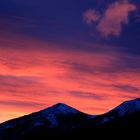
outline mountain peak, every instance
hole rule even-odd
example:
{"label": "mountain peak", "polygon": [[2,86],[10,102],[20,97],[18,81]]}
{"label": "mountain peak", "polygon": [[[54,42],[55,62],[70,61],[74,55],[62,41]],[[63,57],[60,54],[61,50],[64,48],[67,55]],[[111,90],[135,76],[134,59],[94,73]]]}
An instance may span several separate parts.
{"label": "mountain peak", "polygon": [[114,109],[111,111],[117,111],[118,112],[120,116],[124,116],[124,115],[133,113],[139,111],[140,111],[140,98],[137,98],[137,99],[126,101],[124,102]]}
{"label": "mountain peak", "polygon": [[44,113],[48,113],[61,114],[65,115],[70,114],[76,114],[81,112],[79,111],[74,108],[67,105],[63,103],[58,103],[40,112]]}
{"label": "mountain peak", "polygon": [[59,122],[59,119],[58,118],[63,116],[64,117],[69,117],[70,115],[74,115],[81,114],[81,112],[63,103],[58,103],[46,109],[39,112],[39,115],[43,116],[42,117],[47,119],[51,123],[50,127],[54,127],[58,126]]}
{"label": "mountain peak", "polygon": [[71,109],[71,107],[63,103],[58,103],[52,106],[53,107],[70,107]]}
{"label": "mountain peak", "polygon": [[27,116],[24,116],[22,117],[9,122],[6,122],[2,128],[1,126],[2,130],[4,128],[12,128],[18,124],[22,124],[28,122],[29,119],[33,127],[35,127],[36,125],[36,127],[45,125],[45,122],[48,121],[50,122],[48,123],[50,123],[48,127],[53,128],[53,127],[57,127],[58,126],[60,122],[59,118],[68,118],[66,117],[82,114],[81,112],[63,103],[58,103],[54,105],[38,112],[36,112]]}

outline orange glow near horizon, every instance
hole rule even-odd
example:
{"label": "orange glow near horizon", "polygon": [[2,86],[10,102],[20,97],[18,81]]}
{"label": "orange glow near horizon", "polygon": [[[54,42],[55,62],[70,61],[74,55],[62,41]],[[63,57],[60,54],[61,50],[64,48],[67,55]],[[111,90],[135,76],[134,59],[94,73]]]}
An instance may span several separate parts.
{"label": "orange glow near horizon", "polygon": [[[118,55],[122,55],[122,54],[111,52],[97,52],[93,53],[76,50],[58,49],[61,44],[49,43],[45,43],[33,40],[12,39],[7,42],[2,40],[1,43],[2,48],[0,48],[0,115],[0,122],[6,121],[6,120],[24,115],[47,107],[56,103],[61,102],[65,103],[86,113],[91,114],[100,114],[105,112],[111,109],[122,102],[126,100],[135,98],[139,97],[138,90],[140,86],[140,81],[139,79],[140,75],[140,71],[132,71],[128,69],[123,70],[119,69],[120,65]],[[130,58],[134,61],[140,61],[140,58]],[[118,65],[118,72],[113,64]],[[129,59],[129,56],[125,55],[127,56],[122,56],[126,59]],[[22,45],[22,50],[17,48]]]}

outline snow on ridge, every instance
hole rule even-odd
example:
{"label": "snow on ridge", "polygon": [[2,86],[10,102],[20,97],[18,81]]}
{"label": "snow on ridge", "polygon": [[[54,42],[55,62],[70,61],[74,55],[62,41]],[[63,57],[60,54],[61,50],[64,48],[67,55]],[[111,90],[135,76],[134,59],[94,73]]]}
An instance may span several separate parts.
{"label": "snow on ridge", "polygon": [[33,114],[30,114],[28,117],[28,118],[23,117],[19,119],[13,121],[7,122],[4,124],[3,125],[0,129],[6,129],[11,128],[17,125],[18,124],[22,124],[28,121],[29,119],[31,123],[31,125],[35,126],[39,126],[44,125],[44,124],[43,120],[46,119],[50,122],[50,126],[51,128],[54,127],[58,126],[58,122],[59,124],[57,117],[58,116],[60,115],[67,116],[71,114],[76,114],[81,113],[81,112],[67,105],[62,103],[57,103],[59,104],[56,104],[46,109],[40,111]]}
{"label": "snow on ridge", "polygon": [[140,98],[137,99],[128,101],[126,101],[114,109],[114,111],[118,111],[119,115],[122,116],[127,115],[125,114],[130,114],[135,112],[140,111]]}
{"label": "snow on ridge", "polygon": [[57,117],[58,116],[60,115],[67,116],[71,114],[77,114],[81,112],[65,104],[61,103],[58,103],[48,108],[41,111],[40,111],[38,115],[40,115],[44,118],[50,121],[51,125],[50,123],[50,128],[58,126],[59,123]]}
{"label": "snow on ridge", "polygon": [[59,114],[67,115],[70,114],[76,114],[81,112],[67,105],[62,103],[57,103],[59,104],[56,104],[44,110],[40,111],[41,114],[46,115],[50,113]]}
{"label": "snow on ridge", "polygon": [[104,123],[109,121],[114,120],[118,117],[122,117],[126,115],[128,115],[134,113],[138,111],[140,111],[140,98],[137,98],[137,99],[126,101],[121,104],[115,108],[105,114],[104,115],[104,116],[101,122],[99,123]]}

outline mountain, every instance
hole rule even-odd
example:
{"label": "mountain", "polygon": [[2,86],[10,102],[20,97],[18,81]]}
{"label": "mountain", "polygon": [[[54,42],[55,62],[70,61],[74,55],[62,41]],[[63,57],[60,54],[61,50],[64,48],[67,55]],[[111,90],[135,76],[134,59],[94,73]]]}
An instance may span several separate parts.
{"label": "mountain", "polygon": [[5,122],[1,124],[0,125],[0,140],[23,140],[34,139],[42,137],[43,140],[47,139],[51,139],[57,136],[57,138],[66,138],[71,137],[75,138],[76,136],[80,137],[81,135],[82,139],[85,136],[94,137],[98,135],[98,137],[99,137],[98,133],[102,133],[107,132],[104,134],[110,134],[109,132],[113,131],[119,133],[119,132],[123,132],[124,134],[124,130],[127,130],[127,132],[131,131],[131,133],[135,131],[140,130],[140,99],[136,99],[134,100],[126,101],[110,111],[104,114],[95,116],[93,115],[89,115],[79,111],[69,106],[62,103],[59,103],[48,108],[22,117]]}
{"label": "mountain", "polygon": [[0,124],[0,140],[10,140],[12,136],[12,138],[22,139],[27,139],[28,136],[37,135],[46,135],[50,137],[50,135],[53,136],[53,134],[64,132],[65,133],[74,131],[78,130],[84,126],[90,119],[94,118],[94,116],[83,113],[69,106],[62,103],[57,103],[59,104],[53,105],[53,106],[43,110],[15,119],[8,121],[4,123]]}
{"label": "mountain", "polygon": [[53,106],[46,109],[42,110],[38,112],[33,113],[29,115],[21,117],[20,118],[11,120],[1,124],[0,126],[0,130],[6,129],[10,129],[19,126],[19,125],[28,124],[28,128],[33,127],[39,127],[45,125],[49,128],[53,128],[58,127],[62,129],[66,129],[67,126],[67,129],[71,129],[73,127],[77,127],[75,126],[81,125],[81,123],[77,123],[77,121],[81,122],[84,118],[84,120],[94,117],[92,115],[88,115],[77,110],[69,106],[62,103],[57,103],[59,104],[53,105]]}
{"label": "mountain", "polygon": [[134,113],[140,111],[140,98],[137,99],[129,101],[127,101],[123,103],[111,111],[109,112],[117,112],[119,116],[123,116]]}
{"label": "mountain", "polygon": [[131,115],[132,116],[134,114],[136,114],[140,112],[140,98],[132,100],[129,101],[126,101],[121,104],[110,111],[102,115],[99,115],[96,117],[101,119],[100,122],[97,123],[104,123],[110,121],[117,120],[115,119],[123,118],[123,117]]}
{"label": "mountain", "polygon": [[111,129],[121,129],[126,130],[126,129],[130,131],[139,130],[140,130],[140,98],[137,99],[128,101],[126,101],[124,102],[115,108],[108,112],[102,115],[98,115],[94,120],[99,127]]}

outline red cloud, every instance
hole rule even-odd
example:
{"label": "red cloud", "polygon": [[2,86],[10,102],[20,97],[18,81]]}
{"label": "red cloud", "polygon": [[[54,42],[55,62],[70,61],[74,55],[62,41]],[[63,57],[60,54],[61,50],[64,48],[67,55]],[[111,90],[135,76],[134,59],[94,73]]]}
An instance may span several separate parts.
{"label": "red cloud", "polygon": [[[135,56],[128,55],[125,53],[120,54],[119,52],[115,51],[99,51],[87,52],[79,50],[75,50],[62,49],[58,47],[61,44],[51,44],[39,42],[36,40],[26,40],[22,39],[18,40],[18,38],[14,39],[7,38],[6,42],[3,39],[0,43],[4,48],[0,48],[0,114],[3,114],[3,117],[0,116],[0,121],[6,120],[10,118],[17,117],[22,114],[26,114],[30,112],[36,111],[58,102],[63,102],[83,111],[89,113],[97,114],[105,112],[125,100],[134,98],[139,97],[139,90],[140,84],[139,80],[140,74],[139,70],[140,68],[140,64],[134,62],[139,62],[140,58]],[[94,42],[91,46],[97,48],[98,46]],[[106,49],[105,44],[101,47]],[[79,43],[75,43],[78,48]],[[87,46],[92,44],[85,44],[86,48]],[[32,104],[36,104],[33,108]],[[18,48],[20,45],[21,49]],[[129,61],[129,66],[127,65]],[[24,47],[22,50],[22,46]],[[57,46],[56,48],[53,46]]]}

